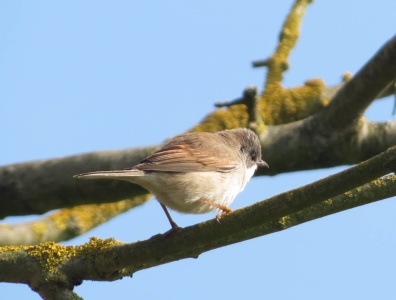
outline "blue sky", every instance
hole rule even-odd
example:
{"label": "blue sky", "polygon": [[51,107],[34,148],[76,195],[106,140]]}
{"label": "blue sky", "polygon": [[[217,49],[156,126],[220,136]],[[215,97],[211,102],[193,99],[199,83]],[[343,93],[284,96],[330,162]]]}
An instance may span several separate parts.
{"label": "blue sky", "polygon": [[[0,165],[33,160],[58,157],[85,152],[156,144],[191,127],[213,110],[213,102],[237,98],[248,84],[263,87],[264,69],[251,69],[251,61],[268,57],[273,51],[282,23],[293,1],[162,1],[121,1],[3,1],[0,6],[0,108],[2,112],[0,136],[2,147]],[[394,198],[310,222],[288,230],[206,253],[197,260],[185,260],[139,272],[132,277],[115,282],[85,282],[75,290],[86,299],[105,299],[109,297],[157,299],[239,299],[243,297],[251,299],[358,299],[391,298],[395,295],[394,286],[396,240],[394,214],[396,207]],[[355,73],[376,51],[383,43],[394,35],[396,2],[387,0],[371,1],[344,1],[315,1],[308,9],[302,28],[301,37],[290,59],[290,69],[285,75],[284,86],[300,85],[307,79],[320,77],[328,84],[338,83],[344,71]],[[66,244],[80,244],[86,242],[90,236],[111,237],[127,242],[144,239],[168,229],[167,221],[156,200],[125,214]],[[343,169],[339,167],[333,169],[293,173],[269,177],[254,178],[232,205],[234,209],[248,205],[281,192],[313,181]],[[365,115],[368,119],[381,121],[392,120],[393,98],[376,102]],[[7,299],[40,299],[24,285],[0,283],[1,294]],[[182,215],[172,212],[173,217],[179,225],[186,226],[215,217],[210,214],[199,216]],[[27,218],[9,218],[5,222],[20,222]]]}

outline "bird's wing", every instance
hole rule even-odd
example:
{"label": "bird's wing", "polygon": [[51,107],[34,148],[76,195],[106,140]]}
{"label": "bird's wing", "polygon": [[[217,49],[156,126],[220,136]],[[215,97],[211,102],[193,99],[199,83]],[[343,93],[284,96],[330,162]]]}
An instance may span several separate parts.
{"label": "bird's wing", "polygon": [[134,168],[139,170],[150,171],[177,172],[207,172],[211,171],[224,172],[230,172],[238,167],[238,157],[236,152],[218,141],[218,137],[207,139],[211,133],[203,133],[201,134],[195,134],[187,139],[185,138],[187,134],[178,136],[165,146],[142,161]]}

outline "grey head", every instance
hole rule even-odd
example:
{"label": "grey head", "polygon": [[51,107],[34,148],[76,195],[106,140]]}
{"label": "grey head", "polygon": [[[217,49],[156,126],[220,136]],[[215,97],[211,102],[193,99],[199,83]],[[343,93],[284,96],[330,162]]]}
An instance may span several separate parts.
{"label": "grey head", "polygon": [[226,130],[215,133],[225,138],[224,139],[231,146],[237,148],[241,157],[245,157],[246,161],[246,167],[249,168],[255,165],[262,167],[269,167],[267,163],[262,160],[261,145],[260,141],[258,137],[252,130],[244,128],[238,128],[236,129]]}

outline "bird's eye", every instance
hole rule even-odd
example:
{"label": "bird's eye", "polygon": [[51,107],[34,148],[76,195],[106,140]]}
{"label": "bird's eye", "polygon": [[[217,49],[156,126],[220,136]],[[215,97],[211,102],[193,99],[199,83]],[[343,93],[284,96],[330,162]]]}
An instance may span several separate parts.
{"label": "bird's eye", "polygon": [[251,159],[254,161],[256,161],[257,157],[258,156],[254,153],[251,154]]}
{"label": "bird's eye", "polygon": [[243,146],[240,147],[240,152],[243,153],[245,152],[245,147]]}

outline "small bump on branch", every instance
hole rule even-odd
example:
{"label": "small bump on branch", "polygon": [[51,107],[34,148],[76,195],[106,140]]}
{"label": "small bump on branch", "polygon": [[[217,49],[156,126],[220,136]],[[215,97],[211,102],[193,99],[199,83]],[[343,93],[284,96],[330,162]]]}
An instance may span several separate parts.
{"label": "small bump on branch", "polygon": [[270,62],[266,59],[267,60],[257,60],[252,62],[252,67],[255,68],[264,67],[268,67],[269,63]]}
{"label": "small bump on branch", "polygon": [[251,86],[247,86],[243,92],[242,97],[235,99],[231,101],[223,102],[216,102],[215,105],[217,107],[229,107],[235,105],[243,104],[247,106],[248,120],[248,127],[252,130],[259,135],[263,132],[265,126],[260,114],[259,110],[258,105],[260,99],[258,96],[258,91],[257,87]]}

